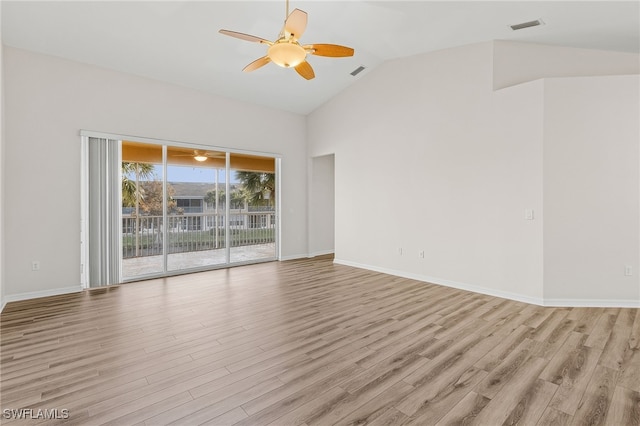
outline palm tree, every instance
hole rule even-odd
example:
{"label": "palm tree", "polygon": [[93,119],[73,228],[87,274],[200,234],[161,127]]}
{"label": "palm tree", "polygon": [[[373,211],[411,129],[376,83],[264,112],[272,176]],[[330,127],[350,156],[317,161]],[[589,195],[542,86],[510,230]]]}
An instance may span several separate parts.
{"label": "palm tree", "polygon": [[[144,199],[144,191],[139,182],[141,178],[148,180],[154,176],[154,169],[153,165],[148,163],[126,162],[122,162],[122,206],[131,207],[135,206],[135,243],[136,257],[140,255],[139,248],[139,213],[140,201]],[[135,175],[135,182],[130,179],[130,175]]]}
{"label": "palm tree", "polygon": [[[207,192],[204,198],[204,200],[207,204],[211,205],[215,205],[216,201],[216,191],[212,190]],[[218,197],[217,199],[218,203],[224,203],[226,199],[225,193],[225,189],[219,189],[217,192],[218,193]]]}
{"label": "palm tree", "polygon": [[[144,199],[144,192],[139,184],[139,180],[142,179],[147,180],[154,177],[154,168],[152,164],[146,163],[122,162],[122,203],[124,207],[134,207],[140,200]],[[135,179],[134,181],[129,177],[133,175]]]}
{"label": "palm tree", "polygon": [[236,171],[236,177],[242,184],[243,188],[247,193],[247,201],[253,205],[268,205],[271,198],[275,197],[275,174],[272,173],[241,171]]}

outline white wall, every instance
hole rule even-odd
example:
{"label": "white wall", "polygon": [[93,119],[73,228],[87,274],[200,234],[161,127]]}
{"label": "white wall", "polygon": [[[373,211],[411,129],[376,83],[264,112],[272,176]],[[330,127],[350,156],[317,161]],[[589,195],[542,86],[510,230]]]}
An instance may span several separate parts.
{"label": "white wall", "polygon": [[309,256],[314,256],[331,253],[335,253],[335,184],[334,155],[326,155],[311,158],[310,165],[309,194],[314,194],[309,196],[309,222],[308,226],[309,230]]}
{"label": "white wall", "polygon": [[[524,209],[542,210],[541,174],[542,170],[541,96],[538,82],[494,94],[492,88],[492,43],[483,43],[387,62],[308,117],[310,156],[335,152],[336,198],[336,260],[340,262],[427,280],[535,301],[542,297],[542,222],[524,220]],[[418,257],[421,250],[425,252],[424,259]]]}
{"label": "white wall", "polygon": [[5,282],[4,277],[5,273],[4,262],[4,178],[5,139],[4,106],[4,68],[3,64],[4,48],[2,42],[2,33],[1,29],[2,15],[2,3],[0,0],[0,311],[4,308],[5,304],[4,297],[5,293],[4,284]]}
{"label": "white wall", "polygon": [[[481,43],[385,63],[306,118],[208,95],[181,87],[6,47],[3,52],[5,88],[2,167],[4,232],[4,296],[43,294],[79,286],[79,129],[84,129],[269,152],[282,153],[283,258],[304,256],[325,245],[317,236],[316,219],[306,208],[322,203],[307,192],[327,177],[314,175],[312,158],[335,154],[335,253],[339,262],[537,303],[583,299],[596,305],[599,299],[638,303],[639,246],[638,202],[640,198],[637,105],[637,77],[538,80],[494,91],[496,43]],[[609,155],[612,138],[623,141],[598,172],[582,183],[563,174],[563,159],[570,157],[577,172],[593,172],[588,163]],[[562,198],[561,185],[576,184],[584,190],[604,179],[616,190],[599,192],[600,200]],[[563,231],[573,236],[586,231],[585,241],[605,241],[610,253],[601,248],[585,252],[583,257],[560,251],[582,249],[575,240],[559,241]],[[610,236],[593,227],[575,227],[566,210],[580,210],[583,223],[606,223]],[[619,269],[628,262],[635,268],[633,278],[622,277]],[[591,134],[567,132],[586,122]],[[42,271],[30,272],[30,260],[41,260]],[[535,220],[524,220],[524,209],[533,209]],[[611,207],[611,200],[630,207],[624,211]],[[585,260],[591,263],[587,269],[572,268]],[[559,245],[555,253],[549,245],[554,237]],[[603,97],[599,105],[592,105],[592,96]],[[517,67],[502,75],[517,76]],[[586,151],[581,144],[583,138],[591,143]],[[621,111],[605,117],[603,111]],[[621,73],[627,60],[619,61]],[[518,78],[531,79],[526,72]]]}
{"label": "white wall", "polygon": [[[4,47],[6,141],[4,176],[6,180],[5,197],[5,296],[44,294],[78,287],[80,275],[80,129],[171,140],[282,154],[282,257],[305,256],[307,252],[306,149],[305,117],[298,115],[251,105],[160,82],[17,49]],[[30,272],[31,260],[38,260],[42,263],[40,272]]]}
{"label": "white wall", "polygon": [[[640,277],[638,259],[640,255],[640,179],[638,163],[640,152],[640,86],[638,76],[617,76],[549,79],[545,81],[544,194],[545,217],[544,226],[544,297],[560,304],[564,300],[577,298],[610,301],[615,306],[619,301],[640,300]],[[624,276],[624,265],[630,265],[636,273],[632,276]]]}
{"label": "white wall", "polygon": [[[493,86],[497,63],[494,59],[494,43],[481,43],[432,53],[385,63],[308,117],[309,152],[311,156],[335,153],[336,197],[336,262],[342,263],[477,291],[545,304],[545,299],[569,299],[595,305],[603,303],[602,292],[595,289],[595,281],[589,281],[587,292],[582,284],[583,274],[564,274],[563,293],[552,292],[544,282],[547,261],[551,261],[543,241],[554,227],[546,225],[547,197],[542,195],[548,181],[543,179],[544,161],[549,161],[545,136],[551,129],[544,122],[563,120],[562,107],[551,113],[544,108],[551,104],[545,100],[545,80],[538,80],[496,91]],[[618,216],[626,221],[635,213],[635,221],[619,224],[633,236],[615,249],[625,251],[615,255],[618,266],[623,258],[635,265],[638,258],[637,208]],[[628,305],[639,304],[637,292],[626,290],[607,297]],[[628,142],[634,122],[633,109],[624,113],[627,125],[622,132]],[[638,195],[638,179],[631,176],[624,190]],[[602,259],[591,255],[592,271],[604,268]],[[638,154],[629,146],[623,149],[635,163],[636,176]],[[602,117],[599,126],[614,127],[618,121],[609,119]],[[588,99],[583,96],[568,104],[579,109]],[[618,104],[614,95],[610,100],[619,108],[629,107],[630,97]],[[525,210],[534,210],[534,220],[525,220]],[[579,144],[580,134],[571,134],[572,144]],[[621,90],[633,91],[634,87],[622,82]],[[609,220],[618,210],[610,209],[605,213]],[[620,61],[619,71],[628,66],[627,59]],[[524,82],[532,76],[526,72],[521,77]],[[517,69],[512,67],[507,74],[513,77]],[[590,59],[596,61],[600,58],[595,51]],[[560,256],[551,265],[563,264]],[[419,258],[418,253],[423,250],[426,258]],[[612,58],[607,52],[600,59]]]}
{"label": "white wall", "polygon": [[499,89],[538,79],[550,77],[592,76],[627,75],[640,73],[640,62],[637,54],[620,52],[572,48],[537,44],[505,41],[495,41],[493,60],[494,65],[493,82],[494,89]]}

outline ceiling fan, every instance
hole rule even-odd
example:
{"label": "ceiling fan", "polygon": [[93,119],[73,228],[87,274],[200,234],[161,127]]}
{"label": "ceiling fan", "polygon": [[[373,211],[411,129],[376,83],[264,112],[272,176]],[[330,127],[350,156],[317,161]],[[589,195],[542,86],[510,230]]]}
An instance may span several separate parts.
{"label": "ceiling fan", "polygon": [[221,34],[252,42],[268,45],[267,55],[256,60],[247,65],[242,71],[247,72],[253,71],[271,62],[285,68],[293,68],[304,78],[308,80],[315,78],[314,70],[306,60],[307,54],[329,57],[346,57],[353,56],[354,49],[340,45],[330,44],[318,44],[300,45],[299,40],[307,27],[307,13],[297,8],[289,15],[289,0],[286,0],[286,12],[284,25],[276,41],[271,41],[258,37],[238,32],[223,29],[219,30]]}
{"label": "ceiling fan", "polygon": [[224,153],[193,150],[193,154],[176,154],[171,156],[176,157],[191,157],[197,161],[202,162],[206,161],[209,158],[225,158],[226,154]]}

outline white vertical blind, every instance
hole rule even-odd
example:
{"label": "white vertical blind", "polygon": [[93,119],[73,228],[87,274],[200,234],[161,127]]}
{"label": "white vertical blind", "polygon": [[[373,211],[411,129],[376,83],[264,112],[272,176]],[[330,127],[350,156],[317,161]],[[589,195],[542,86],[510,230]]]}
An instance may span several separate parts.
{"label": "white vertical blind", "polygon": [[88,243],[89,248],[88,269],[89,287],[96,287],[119,283],[121,279],[120,274],[120,203],[121,179],[120,175],[119,140],[89,137],[88,150]]}

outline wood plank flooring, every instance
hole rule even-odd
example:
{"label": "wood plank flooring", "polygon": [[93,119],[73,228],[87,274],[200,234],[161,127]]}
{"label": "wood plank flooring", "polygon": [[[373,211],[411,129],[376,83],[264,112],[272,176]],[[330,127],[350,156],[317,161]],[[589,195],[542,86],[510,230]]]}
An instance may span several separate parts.
{"label": "wood plank flooring", "polygon": [[[130,425],[454,425],[640,425],[640,309],[586,308],[545,308],[334,264],[329,256],[314,259],[268,263],[128,284],[9,304],[1,315],[1,424]],[[16,419],[6,413],[22,409],[31,419]],[[37,410],[57,410],[54,414],[65,418],[51,419]]]}

